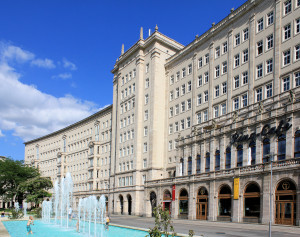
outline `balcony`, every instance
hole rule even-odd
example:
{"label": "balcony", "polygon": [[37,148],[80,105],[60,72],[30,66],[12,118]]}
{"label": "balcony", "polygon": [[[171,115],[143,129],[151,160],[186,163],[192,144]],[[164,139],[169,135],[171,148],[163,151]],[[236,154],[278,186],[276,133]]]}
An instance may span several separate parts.
{"label": "balcony", "polygon": [[[269,161],[268,163],[264,163],[247,166],[239,167],[223,170],[214,171],[186,176],[182,176],[164,179],[160,179],[156,180],[148,181],[145,182],[145,186],[149,186],[166,185],[178,184],[199,181],[204,181],[218,179],[248,176],[254,174],[258,175],[264,173],[270,173],[271,168],[271,164]],[[281,171],[286,170],[300,169],[300,158],[292,158],[294,159],[289,159],[277,161],[272,162],[272,168],[273,172]]]}

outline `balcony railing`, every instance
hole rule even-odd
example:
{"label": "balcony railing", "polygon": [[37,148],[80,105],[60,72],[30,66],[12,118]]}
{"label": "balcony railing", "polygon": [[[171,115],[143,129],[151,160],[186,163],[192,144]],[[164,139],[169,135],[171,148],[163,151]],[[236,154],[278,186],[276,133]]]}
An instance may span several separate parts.
{"label": "balcony railing", "polygon": [[[270,172],[271,168],[271,163],[265,163],[239,167],[223,170],[213,171],[204,173],[188,175],[189,176],[180,176],[171,178],[154,180],[148,181],[145,182],[145,186],[157,185],[157,184],[161,185],[162,184],[166,185],[168,184],[183,183],[191,181],[198,181],[218,178],[240,176],[246,176],[252,174],[266,172]],[[289,159],[277,161],[273,161],[272,168],[274,173],[278,170],[288,169],[289,170],[295,168],[300,168],[300,158],[292,158],[294,159]]]}

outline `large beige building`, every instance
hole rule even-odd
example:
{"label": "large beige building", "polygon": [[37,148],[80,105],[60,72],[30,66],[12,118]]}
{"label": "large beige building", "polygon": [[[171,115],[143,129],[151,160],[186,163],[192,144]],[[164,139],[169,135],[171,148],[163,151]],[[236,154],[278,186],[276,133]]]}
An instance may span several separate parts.
{"label": "large beige building", "polygon": [[213,24],[209,30],[185,46],[159,32],[157,26],[154,32],[144,40],[142,28],[139,40],[124,53],[124,46],[113,70],[113,105],[71,126],[43,137],[25,143],[25,161],[40,168],[42,174],[56,180],[67,172],[71,172],[75,186],[74,206],[78,205],[78,198],[92,194],[106,194],[109,213],[114,213],[151,216],[153,207],[161,203],[176,218],[183,218],[222,221],[268,223],[270,219],[270,203],[274,214],[271,218],[274,223],[280,224],[299,225],[300,215],[299,189],[300,145],[300,0],[249,0],[217,24]]}

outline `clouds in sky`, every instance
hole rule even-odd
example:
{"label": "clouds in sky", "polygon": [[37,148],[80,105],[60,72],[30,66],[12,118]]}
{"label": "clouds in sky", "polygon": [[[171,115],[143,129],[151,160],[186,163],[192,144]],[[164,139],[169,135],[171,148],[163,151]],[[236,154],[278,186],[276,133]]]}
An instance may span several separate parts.
{"label": "clouds in sky", "polygon": [[60,79],[58,78],[63,79],[68,79],[72,78],[72,74],[70,73],[63,73],[56,75],[52,76],[53,79],[58,79],[56,78]]}
{"label": "clouds in sky", "polygon": [[77,70],[77,68],[75,64],[71,62],[64,58],[63,59],[63,67],[71,70]]}
{"label": "clouds in sky", "polygon": [[[14,66],[11,65],[11,61],[21,63],[28,62],[32,65],[44,68],[53,68],[54,64],[52,60],[48,59],[41,60],[35,59],[35,55],[18,47],[9,45],[3,46],[2,43],[0,50],[0,137],[5,135],[5,131],[13,131],[13,135],[20,137],[25,141],[27,141],[55,131],[86,117],[99,110],[94,103],[75,98],[71,95],[66,95],[62,97],[56,97],[38,90],[35,85],[29,85],[25,84],[20,81],[21,75]],[[73,75],[66,73],[60,75],[65,79]]]}

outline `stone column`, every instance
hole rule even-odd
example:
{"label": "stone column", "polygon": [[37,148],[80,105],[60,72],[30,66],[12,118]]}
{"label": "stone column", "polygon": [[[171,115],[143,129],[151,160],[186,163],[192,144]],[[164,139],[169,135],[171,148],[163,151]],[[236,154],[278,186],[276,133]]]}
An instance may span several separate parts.
{"label": "stone column", "polygon": [[225,169],[226,151],[226,136],[224,135],[222,135],[220,143],[220,169],[221,170]]}
{"label": "stone column", "polygon": [[289,159],[294,158],[294,127],[296,124],[296,117],[295,120],[293,116],[291,116],[291,120],[289,122],[290,124],[294,124],[293,125],[286,133],[286,159]]}
{"label": "stone column", "polygon": [[[242,220],[242,216],[243,216],[242,212],[243,204],[243,199],[242,201],[243,196],[241,195],[242,189],[241,191],[241,187],[239,187],[239,199],[235,200],[234,198],[232,201],[232,222],[241,222]],[[231,186],[234,187],[234,184]],[[234,189],[233,190],[234,192]]]}

